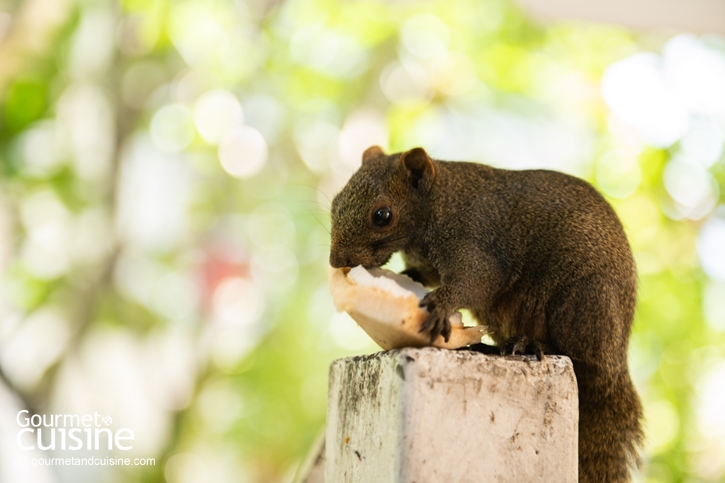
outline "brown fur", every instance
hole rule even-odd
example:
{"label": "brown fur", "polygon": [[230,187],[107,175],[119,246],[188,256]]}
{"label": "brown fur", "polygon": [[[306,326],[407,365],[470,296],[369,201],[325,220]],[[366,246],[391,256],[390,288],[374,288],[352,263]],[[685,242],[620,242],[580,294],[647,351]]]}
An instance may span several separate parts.
{"label": "brown fur", "polygon": [[[628,372],[627,349],[636,301],[636,273],[631,251],[621,224],[612,208],[594,188],[578,178],[547,170],[510,171],[473,163],[432,161],[422,148],[388,156],[375,146],[365,152],[363,164],[332,202],[332,243],[330,262],[333,267],[362,265],[368,268],[382,266],[395,251],[402,251],[409,276],[435,288],[422,302],[432,314],[424,326],[433,336],[450,334],[448,315],[464,307],[491,330],[492,339],[507,353],[533,346],[569,356],[573,362],[579,388],[580,411],[579,436],[579,482],[630,482],[630,468],[639,462],[638,449],[642,441],[641,406]],[[394,213],[387,227],[373,224],[373,213],[383,205]]]}

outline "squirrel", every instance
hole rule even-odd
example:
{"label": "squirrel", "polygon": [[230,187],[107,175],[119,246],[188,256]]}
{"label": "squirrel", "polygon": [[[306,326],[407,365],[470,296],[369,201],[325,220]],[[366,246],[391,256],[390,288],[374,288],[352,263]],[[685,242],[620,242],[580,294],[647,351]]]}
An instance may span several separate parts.
{"label": "squirrel", "polygon": [[387,156],[378,145],[365,150],[361,166],[332,201],[330,265],[334,268],[361,266],[374,269],[385,264],[395,252],[401,252],[406,268],[403,273],[429,287],[436,287],[419,304],[430,312],[420,331],[430,333],[431,342],[442,334],[447,341],[451,330],[448,317],[459,309],[468,309],[479,323],[488,326],[489,334],[502,354],[558,354],[571,358],[579,389],[579,483],[615,483],[631,481],[630,470],[640,466],[639,450],[643,440],[641,404],[628,370],[627,348],[635,311],[637,283],[634,260],[622,224],[608,202],[587,181],[552,170],[504,170],[477,163],[433,160],[422,147]]}

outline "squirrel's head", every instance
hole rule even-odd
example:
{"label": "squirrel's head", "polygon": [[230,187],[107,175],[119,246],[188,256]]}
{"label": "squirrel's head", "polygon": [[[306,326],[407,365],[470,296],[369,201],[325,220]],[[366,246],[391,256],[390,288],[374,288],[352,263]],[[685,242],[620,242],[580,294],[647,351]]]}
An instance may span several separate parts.
{"label": "squirrel's head", "polygon": [[425,196],[432,187],[436,173],[433,162],[421,147],[402,153],[387,155],[376,145],[364,151],[362,165],[332,202],[332,209],[330,265],[335,268],[362,265],[366,268],[374,268],[385,264],[394,252],[404,249],[424,218]]}

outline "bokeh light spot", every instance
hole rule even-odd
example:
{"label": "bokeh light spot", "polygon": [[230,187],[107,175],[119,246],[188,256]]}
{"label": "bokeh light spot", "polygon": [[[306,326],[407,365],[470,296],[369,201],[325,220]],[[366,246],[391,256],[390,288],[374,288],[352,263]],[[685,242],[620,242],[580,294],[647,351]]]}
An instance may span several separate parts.
{"label": "bokeh light spot", "polygon": [[676,156],[668,162],[663,174],[663,179],[666,190],[675,202],[676,211],[683,217],[698,219],[707,215],[715,206],[719,192],[719,188],[712,176],[703,166],[696,162],[692,162],[683,156]]}
{"label": "bokeh light spot", "polygon": [[718,332],[725,332],[725,280],[708,281],[704,289],[702,302],[703,308],[703,315],[708,326],[712,329]]}
{"label": "bokeh light spot", "polygon": [[176,453],[167,459],[164,468],[164,477],[168,483],[209,483],[208,469],[202,459],[195,454],[186,452],[184,453]]}
{"label": "bokeh light spot", "polygon": [[338,140],[338,145],[341,163],[332,166],[342,174],[351,174],[361,165],[363,152],[372,145],[380,145],[384,150],[388,143],[388,137],[383,116],[376,111],[367,109],[354,112],[346,119]]}
{"label": "bokeh light spot", "polygon": [[188,146],[192,140],[195,134],[191,110],[187,107],[181,104],[171,104],[163,107],[156,112],[152,119],[150,129],[151,138],[158,149],[164,152],[179,152]]}
{"label": "bokeh light spot", "polygon": [[264,311],[264,300],[260,291],[255,284],[247,279],[239,277],[227,277],[219,283],[214,292],[213,299],[214,312],[218,322],[223,325],[234,326],[249,326],[257,322]]}
{"label": "bokeh light spot", "polygon": [[421,13],[413,16],[404,22],[400,30],[402,43],[409,52],[414,55],[421,58],[428,58],[443,54],[445,52],[450,40],[450,31],[447,25],[436,15],[428,13]]}
{"label": "bokeh light spot", "polygon": [[610,196],[621,199],[626,198],[634,193],[640,184],[642,175],[640,167],[636,156],[625,152],[617,152],[613,151],[607,153],[599,159],[596,165],[596,181],[600,189]]}
{"label": "bokeh light spot", "polygon": [[199,133],[204,140],[211,144],[217,144],[228,133],[234,128],[240,126],[244,119],[241,105],[236,97],[230,92],[223,90],[214,90],[204,93],[196,102],[194,108],[194,120]]}
{"label": "bokeh light spot", "polygon": [[715,280],[721,281],[725,281],[725,216],[724,209],[721,207],[716,215],[711,217],[704,225],[701,229],[698,237],[697,248],[701,265],[706,274]]}
{"label": "bokeh light spot", "polygon": [[430,89],[430,83],[426,71],[421,65],[414,61],[410,61],[403,63],[395,62],[387,66],[381,75],[380,82],[381,88],[387,99],[396,104],[402,104],[420,101],[428,102],[432,97],[432,93]]}
{"label": "bokeh light spot", "polygon": [[667,147],[674,143],[688,128],[688,115],[681,101],[671,90],[662,75],[661,59],[654,53],[639,53],[613,64],[606,69],[601,82],[602,95],[609,108],[623,121],[635,127],[646,140],[656,146]]}
{"label": "bokeh light spot", "polygon": [[340,129],[331,122],[320,119],[315,121],[304,120],[297,123],[294,132],[294,139],[297,150],[305,165],[312,171],[316,173],[324,173],[330,169],[331,160],[338,156],[337,151],[337,142]]}
{"label": "bokeh light spot", "polygon": [[668,82],[686,107],[693,112],[716,115],[725,113],[725,57],[723,52],[709,48],[693,35],[679,35],[667,42],[663,49],[663,63],[664,73]]}
{"label": "bokeh light spot", "polygon": [[462,95],[470,91],[474,86],[477,80],[475,67],[470,59],[465,55],[454,51],[453,53],[441,55],[432,59],[428,67],[430,79],[433,86],[442,93],[449,96],[457,96]]}
{"label": "bokeh light spot", "polygon": [[712,167],[722,155],[725,142],[725,133],[722,126],[716,121],[708,118],[699,118],[692,121],[689,131],[684,135],[680,141],[681,151],[686,158],[690,159],[706,168]]}
{"label": "bokeh light spot", "polygon": [[218,151],[218,155],[222,166],[227,173],[238,178],[247,178],[253,176],[262,170],[267,160],[268,150],[266,142],[263,136],[255,129],[245,126],[240,126],[233,129],[220,140]]}

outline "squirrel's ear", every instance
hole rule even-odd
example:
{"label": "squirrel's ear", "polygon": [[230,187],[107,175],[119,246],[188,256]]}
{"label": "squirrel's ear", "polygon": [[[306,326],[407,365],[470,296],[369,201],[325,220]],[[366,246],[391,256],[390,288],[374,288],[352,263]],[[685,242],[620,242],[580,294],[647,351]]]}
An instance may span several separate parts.
{"label": "squirrel's ear", "polygon": [[435,176],[435,168],[429,156],[423,148],[415,148],[412,150],[402,153],[400,157],[400,161],[407,171],[409,175],[409,179],[413,187],[417,189],[428,189],[432,183]]}
{"label": "squirrel's ear", "polygon": [[380,146],[374,145],[365,150],[362,156],[363,163],[371,159],[386,155]]}

